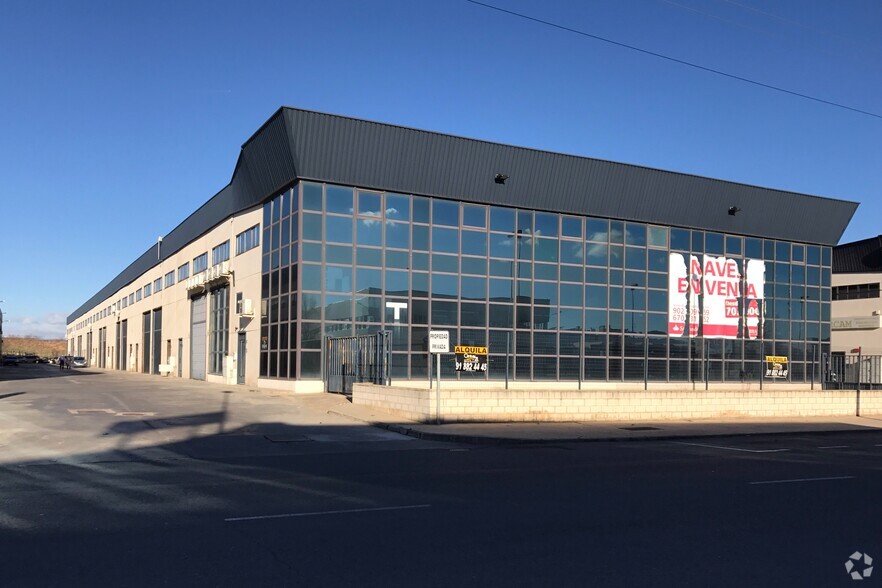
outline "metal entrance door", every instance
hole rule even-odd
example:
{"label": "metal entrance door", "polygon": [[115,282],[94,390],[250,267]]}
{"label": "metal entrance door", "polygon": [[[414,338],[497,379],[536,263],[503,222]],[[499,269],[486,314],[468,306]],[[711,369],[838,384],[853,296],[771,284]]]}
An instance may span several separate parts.
{"label": "metal entrance door", "polygon": [[391,333],[387,331],[380,331],[374,335],[364,335],[347,337],[327,338],[326,343],[325,369],[326,387],[328,392],[351,394],[353,382],[366,382],[385,385],[391,384]]}
{"label": "metal entrance door", "polygon": [[177,376],[180,378],[182,375],[182,365],[183,361],[182,357],[183,351],[183,339],[179,338],[178,340],[177,359]]}
{"label": "metal entrance door", "polygon": [[207,298],[204,294],[191,300],[191,326],[190,357],[190,379],[204,380],[206,371],[206,338]]}
{"label": "metal entrance door", "polygon": [[237,384],[245,384],[246,360],[246,333],[242,332],[238,333],[237,352]]}

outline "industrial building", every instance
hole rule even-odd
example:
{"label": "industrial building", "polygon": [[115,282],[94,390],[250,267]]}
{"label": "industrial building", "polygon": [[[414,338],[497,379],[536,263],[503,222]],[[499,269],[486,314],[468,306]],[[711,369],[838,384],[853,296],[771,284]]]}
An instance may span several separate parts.
{"label": "industrial building", "polygon": [[786,381],[808,383],[815,362],[830,352],[832,250],[856,210],[857,203],[594,159],[500,144],[293,108],[280,108],[243,146],[230,183],[67,317],[69,352],[86,356],[94,367],[300,391],[322,391],[324,337],[390,332],[392,341],[391,372],[396,380],[425,382],[429,371],[428,331],[445,329],[455,344],[488,347],[487,371],[456,372],[452,355],[441,364],[446,379],[502,380],[524,381],[671,382],[742,382],[762,379],[767,356],[787,358]]}

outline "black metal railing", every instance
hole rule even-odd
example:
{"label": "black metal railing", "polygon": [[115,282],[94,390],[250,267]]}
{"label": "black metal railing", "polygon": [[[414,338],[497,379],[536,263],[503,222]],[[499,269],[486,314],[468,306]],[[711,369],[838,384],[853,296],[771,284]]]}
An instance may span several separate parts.
{"label": "black metal railing", "polygon": [[882,389],[882,356],[876,355],[834,353],[823,358],[823,375],[824,389]]}

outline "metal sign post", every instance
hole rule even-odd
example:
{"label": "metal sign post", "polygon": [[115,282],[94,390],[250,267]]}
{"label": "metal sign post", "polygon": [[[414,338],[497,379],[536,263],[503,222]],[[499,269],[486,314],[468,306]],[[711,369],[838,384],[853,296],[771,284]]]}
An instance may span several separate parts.
{"label": "metal sign post", "polygon": [[436,354],[436,424],[440,424],[441,420],[440,385],[441,353],[449,353],[449,331],[429,331],[429,352]]}

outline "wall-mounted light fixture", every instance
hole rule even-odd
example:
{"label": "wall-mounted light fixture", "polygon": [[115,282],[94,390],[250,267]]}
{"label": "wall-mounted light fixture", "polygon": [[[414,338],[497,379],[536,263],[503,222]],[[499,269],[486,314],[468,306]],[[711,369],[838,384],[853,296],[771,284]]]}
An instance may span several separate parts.
{"label": "wall-mounted light fixture", "polygon": [[742,210],[739,207],[735,206],[730,206],[728,210],[728,214],[731,216],[735,216],[735,215]]}
{"label": "wall-mounted light fixture", "polygon": [[496,173],[495,176],[494,180],[496,184],[505,184],[505,182],[509,177],[510,176],[500,173]]}

